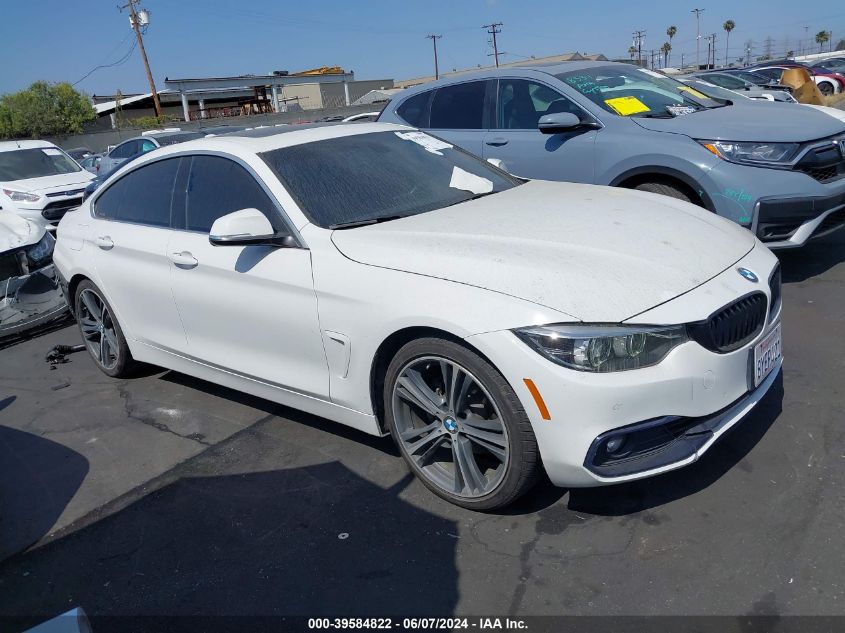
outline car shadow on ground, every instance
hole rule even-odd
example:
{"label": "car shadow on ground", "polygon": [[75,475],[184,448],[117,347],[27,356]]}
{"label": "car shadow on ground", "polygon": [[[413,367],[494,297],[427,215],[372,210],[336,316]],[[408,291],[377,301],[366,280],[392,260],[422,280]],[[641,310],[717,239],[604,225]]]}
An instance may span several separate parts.
{"label": "car shadow on ground", "polygon": [[[387,490],[364,480],[338,462],[271,471],[205,476],[224,455],[211,455],[180,478],[91,525],[0,565],[0,585],[5,598],[0,605],[0,621],[19,631],[80,605],[87,613],[96,632],[99,617],[143,615],[240,615],[345,617],[371,615],[375,607],[380,614],[452,614],[457,602],[456,523],[411,505],[399,497],[411,479],[409,475]],[[104,630],[175,630],[179,622],[132,620],[103,622]],[[248,619],[232,630],[252,630]]]}
{"label": "car shadow on ground", "polygon": [[[89,470],[89,461],[80,454],[57,443],[35,435],[0,425],[0,561],[36,543],[49,532],[79,488]],[[6,409],[16,399],[13,395],[0,401],[0,410]]]}
{"label": "car shadow on ground", "polygon": [[568,504],[569,510],[603,516],[621,516],[641,512],[694,494],[710,486],[734,467],[742,467],[741,463],[780,416],[784,394],[783,385],[783,373],[781,372],[764,398],[738,423],[717,441],[698,461],[688,466],[662,475],[628,483],[596,488],[570,489]]}
{"label": "car shadow on ground", "polygon": [[802,282],[822,274],[845,260],[845,229],[840,229],[827,236],[811,241],[802,248],[789,250],[774,251],[781,263],[783,283],[790,283]]}
{"label": "car shadow on ground", "polygon": [[400,453],[390,437],[377,437],[339,423],[278,404],[268,400],[218,385],[174,371],[166,371],[158,379],[232,401],[268,414],[284,418],[303,425],[374,448],[395,457],[400,457]]}

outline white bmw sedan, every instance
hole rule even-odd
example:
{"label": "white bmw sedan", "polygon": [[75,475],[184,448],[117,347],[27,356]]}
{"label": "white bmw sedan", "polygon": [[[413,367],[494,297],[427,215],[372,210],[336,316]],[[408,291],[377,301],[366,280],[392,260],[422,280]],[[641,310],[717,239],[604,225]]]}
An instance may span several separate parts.
{"label": "white bmw sedan", "polygon": [[124,167],[61,222],[54,260],[68,287],[81,332],[94,361],[109,376],[124,376],[136,360],[162,366],[334,420],[374,435],[391,434],[415,475],[433,492],[458,505],[482,511],[506,505],[528,490],[542,468],[557,486],[594,486],[655,475],[693,462],[762,398],[781,368],[780,281],[777,259],[749,231],[695,206],[661,196],[612,188],[518,179],[441,140],[404,126],[367,124],[263,129],[165,147]]}

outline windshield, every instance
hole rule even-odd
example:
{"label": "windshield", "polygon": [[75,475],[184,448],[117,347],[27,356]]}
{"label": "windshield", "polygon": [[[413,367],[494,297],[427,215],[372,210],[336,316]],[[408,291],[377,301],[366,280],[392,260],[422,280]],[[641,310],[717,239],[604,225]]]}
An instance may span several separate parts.
{"label": "windshield", "polygon": [[627,65],[593,67],[555,75],[562,81],[607,111],[621,116],[650,117],[670,117],[689,113],[720,105],[695,89],[659,73],[625,64]]}
{"label": "windshield", "polygon": [[260,155],[281,180],[311,222],[324,228],[369,221],[414,215],[456,204],[479,196],[502,191],[517,186],[521,182],[487,163],[442,140],[418,131],[398,132],[387,131],[327,139],[278,149]]}
{"label": "windshield", "polygon": [[13,181],[78,172],[82,170],[76,162],[56,147],[44,147],[0,152],[0,181]]}

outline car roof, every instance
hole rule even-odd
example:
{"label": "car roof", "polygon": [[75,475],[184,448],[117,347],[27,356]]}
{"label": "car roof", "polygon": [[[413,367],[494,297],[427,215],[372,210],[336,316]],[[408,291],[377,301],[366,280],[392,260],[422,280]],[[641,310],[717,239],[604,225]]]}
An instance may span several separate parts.
{"label": "car roof", "polygon": [[258,128],[224,135],[201,138],[163,147],[142,156],[151,156],[152,161],[167,155],[195,151],[218,151],[224,153],[261,153],[285,147],[323,140],[370,133],[391,131],[404,132],[416,129],[405,125],[373,122],[353,125],[333,123]]}
{"label": "car roof", "polygon": [[48,148],[56,147],[54,144],[47,141],[39,140],[21,140],[19,141],[4,141],[0,142],[0,152],[20,150],[21,149]]}

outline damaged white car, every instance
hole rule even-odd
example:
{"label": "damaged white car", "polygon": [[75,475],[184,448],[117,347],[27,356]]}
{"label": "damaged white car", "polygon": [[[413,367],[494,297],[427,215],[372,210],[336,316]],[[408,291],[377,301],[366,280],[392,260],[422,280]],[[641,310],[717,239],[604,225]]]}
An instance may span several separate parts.
{"label": "damaged white car", "polygon": [[0,213],[0,338],[9,337],[51,322],[66,315],[68,307],[53,267],[52,258],[55,238],[44,228],[10,213]]}

